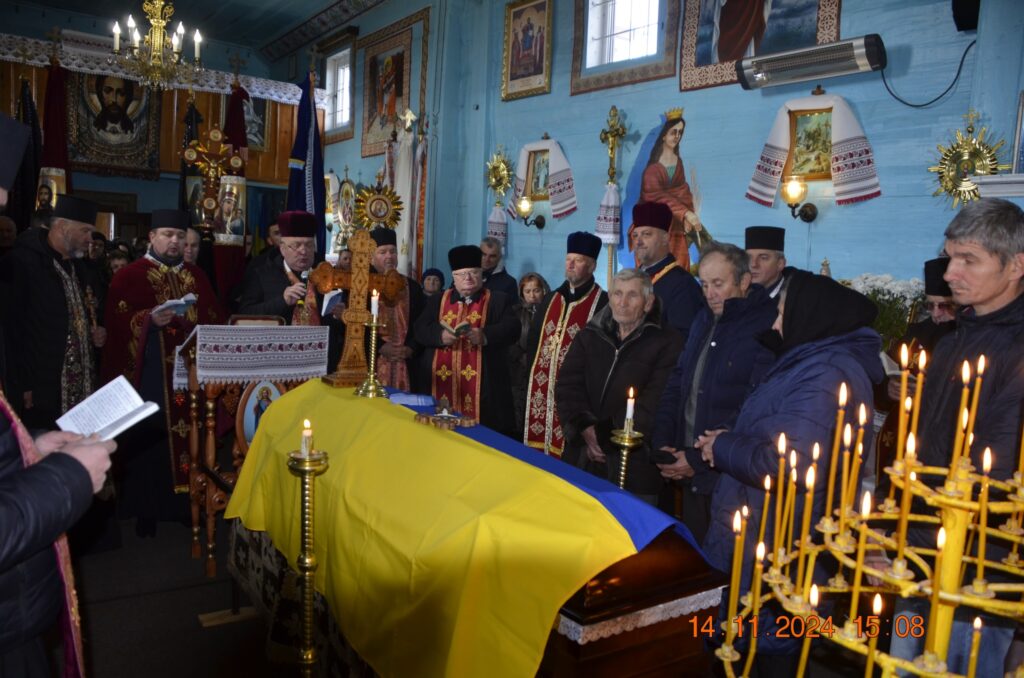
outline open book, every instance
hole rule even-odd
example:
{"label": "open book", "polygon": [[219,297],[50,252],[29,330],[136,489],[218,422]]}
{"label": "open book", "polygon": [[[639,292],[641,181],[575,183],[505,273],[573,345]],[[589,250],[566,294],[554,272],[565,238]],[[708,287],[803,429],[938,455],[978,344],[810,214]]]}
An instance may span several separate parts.
{"label": "open book", "polygon": [[143,402],[140,396],[124,376],[119,376],[70,410],[56,421],[60,430],[87,435],[97,434],[102,440],[110,440],[136,423],[158,411],[158,405],[152,402]]}
{"label": "open book", "polygon": [[169,300],[151,310],[151,315],[166,310],[173,310],[175,314],[180,316],[184,314],[190,306],[196,303],[197,298],[194,293],[189,293],[178,299]]}

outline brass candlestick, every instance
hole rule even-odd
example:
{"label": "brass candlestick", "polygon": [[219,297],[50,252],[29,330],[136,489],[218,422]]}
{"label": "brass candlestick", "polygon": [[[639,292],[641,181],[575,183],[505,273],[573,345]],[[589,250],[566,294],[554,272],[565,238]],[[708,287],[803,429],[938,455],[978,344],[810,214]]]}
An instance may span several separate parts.
{"label": "brass candlestick", "polygon": [[628,457],[631,450],[640,445],[643,438],[642,434],[633,430],[633,424],[632,419],[627,419],[623,429],[612,430],[611,441],[620,447],[621,453],[619,481],[619,487],[624,490],[627,475]]}
{"label": "brass candlestick", "polygon": [[300,553],[296,562],[300,577],[300,584],[302,592],[302,625],[301,646],[299,650],[299,661],[303,677],[311,678],[314,674],[314,668],[316,661],[316,649],[313,637],[314,621],[314,574],[318,565],[313,546],[314,520],[314,486],[315,477],[323,473],[328,467],[327,452],[313,450],[308,456],[298,452],[290,452],[288,460],[288,467],[290,472],[301,479],[301,538]]}
{"label": "brass candlestick", "polygon": [[374,318],[369,322],[363,324],[370,329],[368,372],[364,381],[355,389],[355,395],[367,398],[386,398],[387,394],[382,384],[376,376],[377,332],[379,328],[385,326]]}

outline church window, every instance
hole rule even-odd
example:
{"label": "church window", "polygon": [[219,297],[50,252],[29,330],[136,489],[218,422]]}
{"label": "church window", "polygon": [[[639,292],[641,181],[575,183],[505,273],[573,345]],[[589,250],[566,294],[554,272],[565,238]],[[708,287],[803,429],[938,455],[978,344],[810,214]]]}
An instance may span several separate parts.
{"label": "church window", "polygon": [[338,131],[352,128],[352,46],[348,45],[340,51],[328,57],[326,65],[326,88],[329,94],[329,105],[327,113],[326,126],[327,131]]}
{"label": "church window", "polygon": [[662,21],[661,0],[588,0],[586,50],[586,69],[650,56],[658,52]]}

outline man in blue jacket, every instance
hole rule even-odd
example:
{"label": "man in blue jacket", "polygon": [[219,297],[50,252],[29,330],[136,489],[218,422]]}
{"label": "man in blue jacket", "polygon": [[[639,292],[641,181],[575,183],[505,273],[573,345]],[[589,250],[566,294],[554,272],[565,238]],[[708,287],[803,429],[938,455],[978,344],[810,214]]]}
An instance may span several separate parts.
{"label": "man in blue jacket", "polygon": [[682,484],[683,521],[700,542],[707,531],[712,492],[717,484],[719,473],[701,460],[700,450],[694,446],[695,440],[707,430],[731,427],[746,397],[774,360],[774,353],[758,341],[759,335],[770,329],[777,315],[776,305],[761,285],[752,285],[747,254],[737,246],[712,241],[700,253],[699,276],[707,306],[698,313],[685,348],[669,378],[658,409],[651,449],[666,452],[675,458],[674,462],[657,464],[663,477]]}

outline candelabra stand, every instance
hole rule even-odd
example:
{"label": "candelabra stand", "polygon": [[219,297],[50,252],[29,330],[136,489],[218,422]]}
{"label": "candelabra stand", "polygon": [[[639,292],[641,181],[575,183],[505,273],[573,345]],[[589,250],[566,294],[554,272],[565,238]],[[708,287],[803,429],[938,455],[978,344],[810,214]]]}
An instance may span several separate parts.
{"label": "candelabra stand", "polygon": [[612,431],[611,441],[620,447],[621,455],[619,473],[619,487],[625,490],[629,453],[641,444],[644,435],[633,430],[633,424],[632,419],[627,419],[623,429],[617,429]]}
{"label": "candelabra stand", "polygon": [[356,396],[368,398],[386,398],[387,394],[384,387],[376,376],[377,338],[378,328],[385,326],[374,318],[369,322],[363,324],[370,329],[368,370],[365,380],[356,388],[355,393]]}
{"label": "candelabra stand", "polygon": [[313,546],[314,521],[315,509],[314,499],[315,477],[323,473],[328,467],[327,452],[313,450],[307,456],[298,451],[290,453],[287,464],[290,472],[301,480],[301,544],[299,557],[296,562],[300,578],[302,601],[302,619],[301,646],[299,650],[299,661],[304,678],[312,678],[317,655],[314,640],[314,574],[318,565]]}

